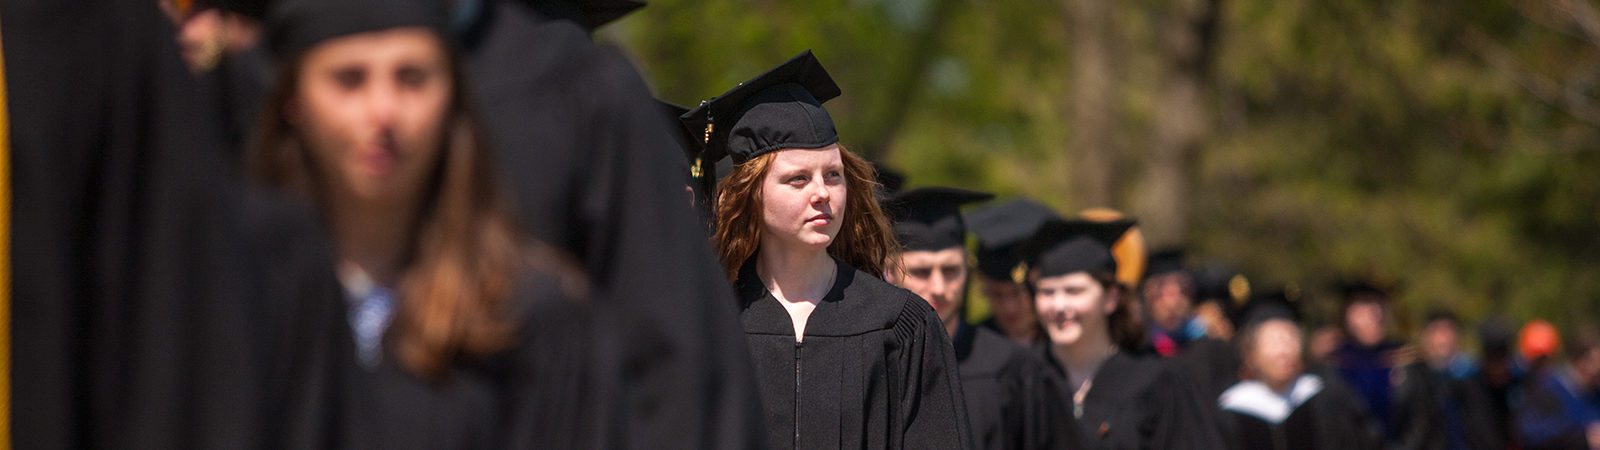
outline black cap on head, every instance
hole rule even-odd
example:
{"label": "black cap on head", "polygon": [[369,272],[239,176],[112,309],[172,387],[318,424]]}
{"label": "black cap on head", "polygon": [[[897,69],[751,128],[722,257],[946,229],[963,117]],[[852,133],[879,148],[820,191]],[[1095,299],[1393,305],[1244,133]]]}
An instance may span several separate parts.
{"label": "black cap on head", "polygon": [[267,13],[265,38],[274,55],[281,60],[300,53],[313,46],[329,39],[362,33],[407,27],[422,27],[430,29],[442,36],[446,36],[448,14],[444,2],[436,0],[275,0]]}
{"label": "black cap on head", "polygon": [[528,0],[528,4],[534,9],[549,16],[570,20],[583,26],[591,31],[616,20],[646,5],[644,1],[622,0]]}
{"label": "black cap on head", "polygon": [[1184,264],[1184,260],[1186,256],[1186,250],[1180,247],[1174,247],[1151,252],[1148,257],[1148,268],[1145,275],[1146,279],[1160,275],[1183,272],[1187,273]]}
{"label": "black cap on head", "polygon": [[702,104],[681,116],[680,120],[691,134],[698,133],[706,147],[701,160],[712,164],[726,154],[737,164],[776,150],[793,148],[812,149],[821,148],[837,143],[839,138],[830,116],[820,104],[839,95],[842,91],[808,49],[784,63]]}
{"label": "black cap on head", "polygon": [[1358,302],[1375,302],[1387,308],[1390,304],[1392,299],[1390,294],[1391,288],[1367,279],[1348,279],[1337,283],[1333,286],[1340,295],[1340,310],[1347,309]]}
{"label": "black cap on head", "polygon": [[1060,220],[1058,214],[1046,206],[1025,198],[1018,198],[999,204],[987,205],[973,211],[966,216],[966,222],[978,240],[977,263],[979,272],[992,279],[1017,281],[1017,277],[1012,272],[1022,263],[1016,251],[1017,246],[1031,237],[1046,220]]}
{"label": "black cap on head", "polygon": [[1127,219],[1103,222],[1083,220],[1066,220],[1052,219],[1044,222],[1033,236],[1019,247],[1020,256],[1032,269],[1040,271],[1038,277],[1054,277],[1080,272],[1096,273],[1105,272],[1116,273],[1117,263],[1111,251],[1112,244],[1134,225],[1135,221]]}
{"label": "black cap on head", "polygon": [[[686,158],[686,162],[692,164],[701,152],[702,144],[690,133],[681,127],[673,126],[672,129],[677,132],[671,133],[678,148]],[[679,117],[688,112],[689,108],[656,98],[656,103],[664,117],[668,118],[670,124],[676,124]]]}
{"label": "black cap on head", "polygon": [[966,227],[959,210],[962,205],[992,199],[992,194],[947,187],[929,187],[911,190],[896,195],[885,203],[887,211],[894,222],[896,236],[907,251],[937,251],[964,245]]}
{"label": "black cap on head", "polygon": [[1297,291],[1290,286],[1282,288],[1266,290],[1253,295],[1249,301],[1240,309],[1234,318],[1234,326],[1239,329],[1271,319],[1284,319],[1298,323],[1301,319],[1301,314]]}
{"label": "black cap on head", "polygon": [[877,171],[877,182],[885,199],[900,193],[903,189],[906,179],[905,174],[882,163],[874,163],[874,166]]}

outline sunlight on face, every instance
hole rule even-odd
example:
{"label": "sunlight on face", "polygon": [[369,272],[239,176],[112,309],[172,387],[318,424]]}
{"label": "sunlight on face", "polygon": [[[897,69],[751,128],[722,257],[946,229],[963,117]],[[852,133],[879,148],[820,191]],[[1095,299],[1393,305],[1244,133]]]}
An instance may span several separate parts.
{"label": "sunlight on face", "polygon": [[846,179],[839,145],[832,145],[818,149],[790,149],[777,151],[762,182],[762,246],[773,245],[785,248],[818,250],[826,248],[839,233],[846,208]]}
{"label": "sunlight on face", "polygon": [[1254,370],[1260,381],[1272,386],[1284,386],[1291,382],[1302,373],[1302,337],[1299,329],[1292,321],[1280,319],[1272,319],[1258,325],[1252,351],[1245,355],[1246,361]]}
{"label": "sunlight on face", "polygon": [[1071,345],[1077,343],[1088,333],[1108,333],[1107,318],[1116,308],[1116,300],[1112,292],[1107,290],[1088,273],[1079,272],[1060,276],[1041,278],[1035,282],[1035,306],[1039,319],[1054,345]]}
{"label": "sunlight on face", "polygon": [[923,298],[934,308],[943,322],[948,324],[957,319],[967,278],[967,268],[964,247],[954,247],[937,251],[908,251],[901,254],[901,263],[904,274],[899,277],[897,284]]}

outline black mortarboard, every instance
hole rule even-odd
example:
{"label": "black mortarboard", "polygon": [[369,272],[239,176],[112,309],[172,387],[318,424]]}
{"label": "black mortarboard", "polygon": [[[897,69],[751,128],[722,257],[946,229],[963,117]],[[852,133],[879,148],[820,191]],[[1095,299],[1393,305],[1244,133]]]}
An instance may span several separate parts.
{"label": "black mortarboard", "polygon": [[1335,287],[1340,293],[1341,297],[1347,301],[1358,296],[1371,296],[1379,298],[1381,300],[1387,300],[1389,296],[1386,290],[1369,281],[1363,280],[1356,280],[1352,281],[1345,281],[1337,283]]}
{"label": "black mortarboard", "polygon": [[310,47],[327,39],[361,33],[405,27],[427,27],[445,37],[448,16],[444,2],[436,0],[275,0],[267,13],[265,38],[274,55],[281,60],[300,53]]}
{"label": "black mortarboard", "polygon": [[1116,272],[1117,263],[1111,251],[1112,244],[1136,222],[1129,219],[1102,222],[1083,220],[1068,220],[1052,219],[1044,222],[1033,236],[1019,247],[1020,256],[1033,269],[1039,271],[1038,277],[1055,277],[1080,272]]}
{"label": "black mortarboard", "polygon": [[549,16],[568,19],[583,26],[591,31],[616,20],[646,5],[644,1],[622,0],[529,0],[528,4],[534,9]]}
{"label": "black mortarboard", "polygon": [[904,192],[896,195],[885,203],[893,221],[896,235],[906,251],[935,251],[962,246],[965,240],[966,226],[958,209],[965,204],[993,199],[991,194],[950,187],[927,187]]}
{"label": "black mortarboard", "polygon": [[[678,145],[678,149],[684,154],[687,162],[693,165],[695,158],[699,155],[702,143],[686,130],[680,127],[674,126],[672,127],[676,132],[672,133],[674,140]],[[656,99],[657,106],[661,109],[662,114],[669,119],[669,123],[675,125],[678,118],[690,110],[680,105],[660,99]],[[691,171],[695,171],[697,167],[691,167]]]}
{"label": "black mortarboard", "polygon": [[1180,247],[1174,247],[1151,252],[1148,257],[1148,268],[1145,275],[1146,279],[1160,275],[1171,273],[1183,272],[1187,273],[1184,264],[1186,253],[1184,249]]}
{"label": "black mortarboard", "polygon": [[808,49],[784,63],[707,101],[680,117],[681,122],[692,133],[700,133],[706,149],[701,156],[702,163],[714,163],[724,155],[731,157],[735,165],[775,150],[793,148],[815,149],[838,143],[838,136],[832,120],[821,104],[841,94],[840,89]]}
{"label": "black mortarboard", "polygon": [[1298,292],[1292,284],[1281,288],[1262,291],[1252,296],[1248,302],[1240,308],[1233,319],[1237,330],[1270,319],[1285,319],[1298,323],[1301,319],[1300,305],[1298,301]]}
{"label": "black mortarboard", "polygon": [[874,166],[877,171],[877,181],[885,198],[892,197],[901,192],[904,186],[906,179],[905,175],[901,172],[892,168],[885,164],[881,163],[874,163]]}
{"label": "black mortarboard", "polygon": [[1017,246],[1031,237],[1045,221],[1053,219],[1060,220],[1058,214],[1046,206],[1024,198],[1018,198],[999,204],[987,205],[973,211],[966,216],[966,223],[978,239],[977,263],[979,272],[992,279],[1007,280],[1017,280],[1012,271],[1021,263],[1016,251]]}

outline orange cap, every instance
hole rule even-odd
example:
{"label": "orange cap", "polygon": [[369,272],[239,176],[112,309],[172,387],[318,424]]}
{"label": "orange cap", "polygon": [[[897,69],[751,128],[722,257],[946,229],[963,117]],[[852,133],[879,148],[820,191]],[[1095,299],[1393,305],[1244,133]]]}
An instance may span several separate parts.
{"label": "orange cap", "polygon": [[1532,360],[1551,355],[1560,345],[1560,338],[1557,329],[1548,322],[1542,319],[1533,319],[1524,326],[1519,333],[1519,348],[1526,359]]}

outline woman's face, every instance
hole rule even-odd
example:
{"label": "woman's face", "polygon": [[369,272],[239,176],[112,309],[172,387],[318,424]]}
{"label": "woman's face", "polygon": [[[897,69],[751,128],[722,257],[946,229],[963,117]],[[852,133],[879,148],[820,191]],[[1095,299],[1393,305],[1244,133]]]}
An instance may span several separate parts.
{"label": "woman's face", "polygon": [[1060,276],[1040,278],[1035,283],[1035,307],[1040,321],[1054,345],[1062,346],[1076,344],[1088,333],[1108,333],[1107,318],[1118,306],[1115,292],[1106,289],[1085,271]]}
{"label": "woman's face", "polygon": [[299,83],[286,112],[312,154],[324,183],[337,195],[367,205],[387,206],[416,201],[441,151],[441,138],[453,94],[448,52],[434,33],[422,28],[399,28],[330,39],[307,50],[298,74]]}
{"label": "woman's face", "polygon": [[839,145],[833,145],[818,149],[790,149],[777,151],[762,182],[762,226],[763,246],[769,243],[791,248],[825,249],[839,233],[846,206],[846,180]]}

